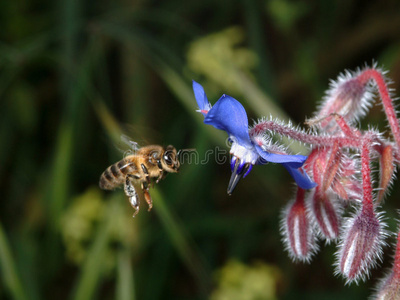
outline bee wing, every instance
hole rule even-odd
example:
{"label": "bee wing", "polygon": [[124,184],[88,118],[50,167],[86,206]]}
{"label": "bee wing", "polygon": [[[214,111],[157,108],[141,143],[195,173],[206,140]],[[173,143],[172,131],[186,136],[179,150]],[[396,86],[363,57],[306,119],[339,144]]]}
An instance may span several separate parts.
{"label": "bee wing", "polygon": [[138,143],[129,138],[129,136],[122,134],[120,138],[121,138],[122,143],[126,146],[128,146],[128,149],[124,151],[124,156],[133,154],[140,148]]}
{"label": "bee wing", "polygon": [[139,148],[137,144],[138,143],[136,143],[132,141],[127,137],[122,138],[122,136],[121,135],[121,140],[118,142],[114,142],[112,143],[116,150],[117,148],[118,152],[123,153],[123,157],[126,157],[127,155],[131,155],[135,153],[135,151]]}

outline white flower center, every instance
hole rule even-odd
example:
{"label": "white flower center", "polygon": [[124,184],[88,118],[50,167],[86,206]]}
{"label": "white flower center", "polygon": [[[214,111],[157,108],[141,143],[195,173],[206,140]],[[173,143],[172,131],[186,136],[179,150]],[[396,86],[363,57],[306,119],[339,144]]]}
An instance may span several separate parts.
{"label": "white flower center", "polygon": [[239,144],[234,140],[232,138],[233,142],[231,148],[230,153],[235,156],[242,160],[245,163],[250,163],[254,165],[257,161],[259,157],[259,156],[254,146],[251,146],[251,148],[248,148],[244,146]]}

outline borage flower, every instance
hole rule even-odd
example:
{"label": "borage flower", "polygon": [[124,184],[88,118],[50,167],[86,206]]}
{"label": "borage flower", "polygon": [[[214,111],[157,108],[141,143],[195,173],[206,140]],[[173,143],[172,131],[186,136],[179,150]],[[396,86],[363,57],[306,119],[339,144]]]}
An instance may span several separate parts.
{"label": "borage flower", "polygon": [[298,155],[289,155],[278,147],[272,147],[265,139],[252,136],[249,135],[248,120],[246,112],[243,106],[235,99],[225,94],[212,106],[209,102],[202,86],[193,80],[193,87],[194,93],[199,109],[205,118],[203,123],[211,125],[218,129],[223,130],[227,132],[232,143],[230,153],[232,154],[231,167],[232,173],[227,191],[230,195],[242,177],[246,177],[255,164],[265,164],[269,162],[282,164],[288,171],[295,180],[298,186],[303,189],[310,189],[316,186],[316,183],[312,181],[302,167],[308,156]]}

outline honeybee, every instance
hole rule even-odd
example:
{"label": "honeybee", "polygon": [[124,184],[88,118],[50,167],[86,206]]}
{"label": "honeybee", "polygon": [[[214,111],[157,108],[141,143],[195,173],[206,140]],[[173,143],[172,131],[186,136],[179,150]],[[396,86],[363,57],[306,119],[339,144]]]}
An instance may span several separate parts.
{"label": "honeybee", "polygon": [[134,153],[125,157],[118,162],[108,167],[101,175],[99,183],[99,188],[106,190],[111,190],[124,184],[124,191],[131,205],[135,210],[133,217],[135,217],[139,211],[139,202],[140,196],[143,196],[149,206],[148,211],[151,211],[153,205],[149,190],[152,178],[157,183],[169,173],[178,173],[180,166],[179,157],[179,153],[174,147],[170,145],[165,148],[158,145],[151,145],[139,148],[136,147],[137,143],[131,142],[134,146]]}

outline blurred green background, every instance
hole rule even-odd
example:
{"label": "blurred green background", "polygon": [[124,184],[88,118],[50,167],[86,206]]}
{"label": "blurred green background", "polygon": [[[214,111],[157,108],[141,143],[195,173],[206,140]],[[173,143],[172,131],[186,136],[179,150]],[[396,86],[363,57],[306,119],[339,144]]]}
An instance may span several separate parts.
{"label": "blurred green background", "polygon": [[[121,189],[111,192],[100,191],[97,184],[100,174],[111,164],[122,158],[120,134],[127,134],[141,145],[153,143],[197,150],[201,160],[207,151],[217,146],[226,149],[225,134],[203,124],[191,88],[191,80],[195,79],[203,85],[212,104],[225,92],[243,102],[250,120],[270,115],[302,125],[306,117],[311,117],[329,82],[345,69],[354,69],[376,61],[387,70],[395,88],[400,89],[400,1],[296,1],[280,0],[194,1],[172,0],[160,1],[23,0],[0,2],[0,259],[0,299],[141,299],[366,299],[377,280],[383,273],[383,267],[374,271],[369,282],[344,287],[344,280],[333,275],[335,245],[321,245],[321,250],[310,265],[292,263],[284,251],[279,231],[280,211],[294,193],[294,182],[280,165],[257,167],[241,182],[231,197],[225,193],[230,173],[228,162],[220,166],[212,159],[206,164],[183,164],[180,173],[170,175],[151,190],[155,208],[148,214],[145,202],[135,220],[131,218],[133,211]],[[399,189],[396,183],[385,204],[390,229],[394,230]],[[373,108],[366,121],[385,126],[380,105]],[[385,247],[384,267],[390,265],[393,248]],[[293,145],[296,152],[305,150]]]}

